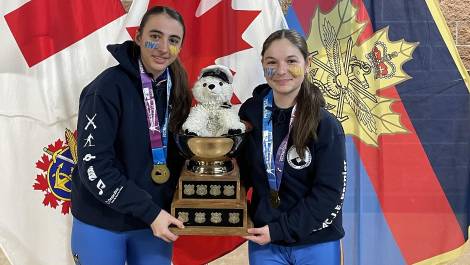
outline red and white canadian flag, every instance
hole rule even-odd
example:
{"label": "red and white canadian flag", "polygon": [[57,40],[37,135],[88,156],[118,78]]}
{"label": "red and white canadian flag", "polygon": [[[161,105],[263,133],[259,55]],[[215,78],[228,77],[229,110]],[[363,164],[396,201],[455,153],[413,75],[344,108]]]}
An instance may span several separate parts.
{"label": "red and white canadian flag", "polygon": [[[260,60],[262,42],[272,32],[286,25],[278,0],[208,0],[194,1],[172,0],[135,0],[126,16],[120,0],[11,0],[0,2],[0,62],[0,196],[0,246],[6,254],[11,264],[74,264],[70,252],[70,232],[71,226],[70,203],[70,173],[75,162],[71,152],[75,147],[74,135],[78,106],[78,98],[81,90],[103,70],[116,63],[106,49],[106,44],[119,43],[133,37],[142,15],[150,6],[165,5],[173,7],[183,15],[187,29],[187,36],[180,56],[189,73],[190,81],[194,81],[201,68],[214,63],[226,65],[235,73],[234,80],[235,94],[231,102],[240,103],[249,97],[253,88],[264,81]],[[174,264],[198,264],[210,262],[238,247],[244,241],[239,238],[181,237],[175,245]]]}

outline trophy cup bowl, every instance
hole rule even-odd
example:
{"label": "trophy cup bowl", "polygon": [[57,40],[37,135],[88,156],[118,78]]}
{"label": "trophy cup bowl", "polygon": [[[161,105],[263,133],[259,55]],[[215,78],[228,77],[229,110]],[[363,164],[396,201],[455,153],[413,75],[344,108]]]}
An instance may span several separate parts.
{"label": "trophy cup bowl", "polygon": [[232,171],[234,166],[231,158],[235,155],[243,140],[246,133],[241,133],[239,134],[227,135],[216,137],[204,137],[192,135],[180,134],[175,134],[175,140],[178,147],[184,157],[188,159],[187,169],[198,174],[220,175]]}

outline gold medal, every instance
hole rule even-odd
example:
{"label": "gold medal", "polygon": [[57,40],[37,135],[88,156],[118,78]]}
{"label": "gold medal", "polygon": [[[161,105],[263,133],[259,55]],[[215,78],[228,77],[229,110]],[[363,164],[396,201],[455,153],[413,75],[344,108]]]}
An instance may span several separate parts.
{"label": "gold medal", "polygon": [[279,193],[277,191],[271,190],[270,193],[271,204],[273,208],[278,208],[280,204],[280,200]]}
{"label": "gold medal", "polygon": [[151,173],[151,177],[154,182],[158,184],[162,184],[168,181],[168,180],[170,176],[170,172],[166,164],[156,164],[158,165],[154,165]]}

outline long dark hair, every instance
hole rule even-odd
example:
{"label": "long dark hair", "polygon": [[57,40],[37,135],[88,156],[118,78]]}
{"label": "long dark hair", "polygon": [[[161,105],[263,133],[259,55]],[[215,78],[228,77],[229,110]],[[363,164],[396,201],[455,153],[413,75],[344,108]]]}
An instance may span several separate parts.
{"label": "long dark hair", "polygon": [[[294,122],[293,120],[292,135],[293,143],[298,153],[302,159],[305,148],[310,140],[318,138],[316,132],[320,119],[321,119],[320,110],[325,104],[325,100],[319,88],[309,81],[305,73],[304,79],[296,99],[297,104]],[[266,51],[274,40],[286,39],[299,49],[306,63],[308,63],[308,47],[306,41],[297,31],[284,29],[275,32],[270,35],[263,44],[261,55],[262,57]]]}
{"label": "long dark hair", "polygon": [[[172,106],[169,124],[169,129],[173,132],[178,132],[188,115],[190,110],[192,99],[192,95],[189,90],[188,79],[187,73],[178,57],[169,67],[172,74],[172,85],[173,83],[172,92],[173,92],[171,106]],[[142,34],[142,31],[147,22],[152,15],[156,15],[165,14],[180,23],[183,29],[183,35],[182,44],[185,36],[185,25],[182,16],[175,10],[171,8],[163,6],[155,6],[147,10],[142,19],[137,34]]]}

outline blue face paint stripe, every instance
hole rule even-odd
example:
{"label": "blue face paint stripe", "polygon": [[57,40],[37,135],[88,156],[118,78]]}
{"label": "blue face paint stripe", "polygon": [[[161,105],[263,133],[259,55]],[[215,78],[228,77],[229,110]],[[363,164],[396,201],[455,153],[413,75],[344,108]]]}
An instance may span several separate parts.
{"label": "blue face paint stripe", "polygon": [[153,49],[157,49],[159,45],[158,44],[157,42],[149,41],[145,41],[144,46],[146,48]]}
{"label": "blue face paint stripe", "polygon": [[271,68],[267,67],[268,68],[263,68],[264,74],[264,76],[270,78],[274,76],[276,72],[276,69],[275,68]]}

